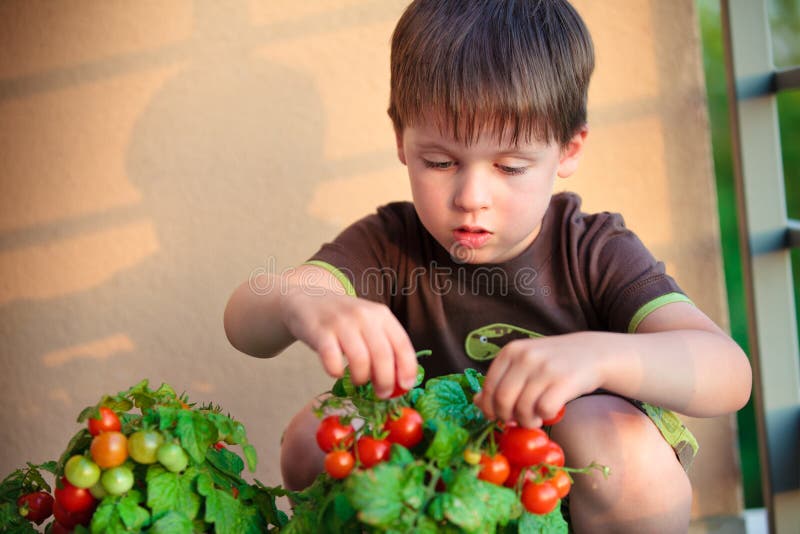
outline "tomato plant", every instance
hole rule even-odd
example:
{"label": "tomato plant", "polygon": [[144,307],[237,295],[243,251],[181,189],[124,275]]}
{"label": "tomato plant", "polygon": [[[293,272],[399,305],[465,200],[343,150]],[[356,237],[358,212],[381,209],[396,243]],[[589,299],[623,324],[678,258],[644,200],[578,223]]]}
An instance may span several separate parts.
{"label": "tomato plant", "polygon": [[341,450],[335,450],[326,454],[324,462],[325,471],[334,479],[342,479],[348,476],[352,470],[355,464],[355,460],[353,456],[349,451]]}
{"label": "tomato plant", "polygon": [[78,513],[92,508],[96,501],[88,489],[83,488],[79,488],[73,485],[64,477],[61,480],[62,487],[56,487],[54,494],[56,503],[63,507],[64,511],[72,513]]}
{"label": "tomato plant", "polygon": [[352,445],[354,434],[354,429],[351,425],[342,423],[340,416],[332,415],[324,418],[321,422],[316,432],[316,440],[318,445],[323,452],[329,452],[337,448],[348,448]]}
{"label": "tomato plant", "polygon": [[366,435],[359,438],[356,444],[357,455],[358,459],[362,466],[367,468],[372,467],[381,462],[388,460],[390,455],[391,443],[385,439],[377,439],[371,436]]}
{"label": "tomato plant", "polygon": [[383,429],[389,432],[387,438],[389,442],[399,444],[407,448],[412,448],[422,440],[423,436],[423,420],[420,414],[412,408],[406,407],[402,407],[399,415],[392,414],[388,417]]}
{"label": "tomato plant", "polygon": [[132,459],[141,464],[154,464],[157,460],[157,452],[159,448],[163,443],[164,439],[160,432],[153,430],[141,430],[131,434],[128,440],[128,453]]}
{"label": "tomato plant", "polygon": [[508,460],[500,452],[492,456],[485,454],[482,455],[480,461],[481,469],[478,474],[478,478],[497,485],[503,485],[508,478],[510,471],[510,466]]}
{"label": "tomato plant", "polygon": [[94,462],[88,458],[82,455],[73,455],[66,463],[64,469],[64,473],[67,480],[74,486],[80,488],[88,488],[96,484],[100,477],[100,467]]}
{"label": "tomato plant", "polygon": [[52,515],[54,499],[47,491],[38,491],[20,496],[17,500],[18,512],[24,517],[30,521],[39,525]]}
{"label": "tomato plant", "polygon": [[543,454],[549,441],[547,434],[539,428],[526,428],[515,426],[507,426],[503,431],[500,437],[499,447],[510,463],[522,466],[531,466],[540,463]]}
{"label": "tomato plant", "polygon": [[122,464],[128,458],[128,438],[120,432],[116,431],[108,431],[95,436],[92,440],[90,447],[91,456],[98,466],[104,469],[111,468]]}
{"label": "tomato plant", "polygon": [[533,514],[546,514],[550,512],[555,508],[559,501],[558,493],[555,487],[547,481],[539,482],[528,480],[523,484],[521,496],[521,501],[526,510]]}
{"label": "tomato plant", "polygon": [[87,425],[92,436],[96,436],[103,432],[120,431],[121,429],[121,422],[120,420],[114,411],[107,407],[104,406],[99,408],[99,419],[89,418]]}
{"label": "tomato plant", "polygon": [[188,465],[189,459],[187,454],[179,444],[174,442],[169,442],[164,444],[158,449],[157,456],[158,461],[166,468],[170,471],[176,473],[185,470]]}

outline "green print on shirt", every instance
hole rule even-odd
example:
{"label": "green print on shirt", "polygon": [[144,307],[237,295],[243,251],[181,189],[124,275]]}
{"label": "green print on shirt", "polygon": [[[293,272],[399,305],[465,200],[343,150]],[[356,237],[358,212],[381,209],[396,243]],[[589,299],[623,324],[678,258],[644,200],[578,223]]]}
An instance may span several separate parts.
{"label": "green print on shirt", "polygon": [[539,337],[544,337],[540,334],[520,327],[503,323],[494,323],[489,325],[478,328],[469,333],[465,341],[465,352],[472,359],[478,361],[492,360],[505,344],[518,339],[523,339]]}

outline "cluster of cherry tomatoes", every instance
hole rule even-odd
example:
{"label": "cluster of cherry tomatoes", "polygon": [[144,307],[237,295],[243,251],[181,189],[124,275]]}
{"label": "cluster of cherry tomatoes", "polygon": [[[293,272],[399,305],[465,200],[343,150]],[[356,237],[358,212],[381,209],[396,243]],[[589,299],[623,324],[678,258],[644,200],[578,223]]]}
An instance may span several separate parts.
{"label": "cluster of cherry tomatoes", "polygon": [[[22,496],[18,502],[21,509],[26,506],[27,518],[39,524],[52,514],[55,518],[51,533],[70,532],[77,525],[88,525],[100,500],[107,495],[122,495],[134,486],[134,463],[147,465],[159,462],[170,472],[182,472],[188,465],[190,459],[179,443],[165,440],[163,435],[157,430],[138,430],[127,436],[122,433],[121,421],[113,410],[101,406],[99,419],[88,419],[88,430],[93,437],[88,451],[83,454],[75,454],[64,463],[63,475],[54,491],[54,500],[45,491]],[[32,496],[40,493],[50,497],[50,513],[45,505],[33,505]]]}
{"label": "cluster of cherry tomatoes", "polygon": [[[468,464],[481,466],[477,476],[482,480],[515,489],[519,492],[521,503],[530,513],[543,514],[550,513],[571,490],[572,480],[564,467],[565,459],[563,449],[548,437],[547,433],[538,428],[527,429],[511,424],[498,424],[486,447],[481,439],[477,449],[469,447],[464,451],[464,459]],[[334,479],[345,479],[356,466],[368,468],[389,459],[392,442],[411,449],[423,439],[423,417],[413,408],[403,406],[396,409],[390,414],[379,433],[363,433],[359,436],[354,427],[343,416],[329,415],[323,418],[316,432],[317,445],[326,453],[324,464],[325,471]],[[564,417],[563,407],[554,418],[545,422],[546,427],[555,424]]]}
{"label": "cluster of cherry tomatoes", "polygon": [[330,415],[324,418],[317,429],[316,436],[317,443],[322,451],[326,453],[324,465],[326,471],[332,478],[341,479],[347,477],[356,465],[367,468],[389,459],[392,442],[411,449],[423,439],[423,419],[417,411],[409,407],[401,407],[388,416],[381,432],[374,434],[363,434],[356,438],[356,431],[350,423],[345,423],[340,416]]}
{"label": "cluster of cherry tomatoes", "polygon": [[[479,478],[488,482],[520,490],[521,503],[530,513],[545,514],[554,510],[560,500],[569,493],[572,483],[570,476],[564,468],[565,460],[563,449],[540,428],[524,428],[512,425],[502,425],[502,430],[495,435],[490,450],[498,449],[494,453],[480,452],[467,449],[464,454],[465,462],[475,465],[480,464]],[[547,427],[560,421],[565,413],[563,407],[555,418],[544,422]]]}

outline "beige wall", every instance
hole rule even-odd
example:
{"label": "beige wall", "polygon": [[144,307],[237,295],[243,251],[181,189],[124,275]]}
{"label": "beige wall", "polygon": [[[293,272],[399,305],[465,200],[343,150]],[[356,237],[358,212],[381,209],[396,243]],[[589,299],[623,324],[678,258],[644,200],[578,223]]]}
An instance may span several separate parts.
{"label": "beige wall", "polygon": [[[147,376],[155,384],[166,381],[196,400],[214,400],[244,421],[262,457],[256,477],[268,484],[280,483],[277,455],[280,430],[303,402],[329,385],[313,354],[297,345],[275,360],[261,361],[238,354],[226,341],[220,320],[229,292],[255,269],[283,269],[301,261],[346,224],[387,200],[410,198],[403,168],[395,159],[392,132],[385,111],[388,95],[388,40],[405,2],[380,0],[254,1],[52,2],[19,0],[0,3],[0,384],[4,441],[0,475],[28,460],[40,461],[57,456],[78,426],[73,422],[80,409]],[[620,211],[700,307],[724,326],[726,318],[699,46],[692,0],[583,0],[577,3],[596,39],[598,66],[590,97],[590,143],[581,171],[562,186],[582,193],[587,209]],[[694,468],[695,515],[735,514],[739,506],[731,418],[690,422],[704,446]]]}

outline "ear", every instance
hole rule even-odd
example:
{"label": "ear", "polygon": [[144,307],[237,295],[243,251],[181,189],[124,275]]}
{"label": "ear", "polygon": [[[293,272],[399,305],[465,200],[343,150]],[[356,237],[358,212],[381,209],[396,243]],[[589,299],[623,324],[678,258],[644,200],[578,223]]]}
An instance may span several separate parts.
{"label": "ear", "polygon": [[403,165],[406,165],[406,159],[404,150],[403,137],[403,133],[402,129],[394,128],[396,140],[398,158]]}
{"label": "ear", "polygon": [[588,135],[588,126],[584,125],[561,149],[559,164],[557,172],[558,176],[562,178],[567,178],[577,170],[579,160],[582,153],[585,142]]}

